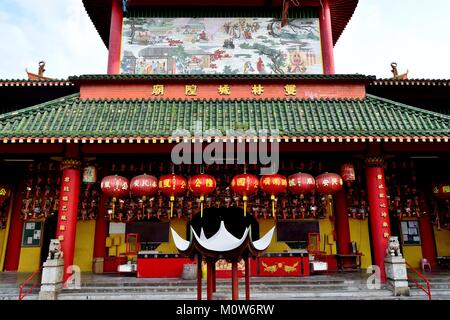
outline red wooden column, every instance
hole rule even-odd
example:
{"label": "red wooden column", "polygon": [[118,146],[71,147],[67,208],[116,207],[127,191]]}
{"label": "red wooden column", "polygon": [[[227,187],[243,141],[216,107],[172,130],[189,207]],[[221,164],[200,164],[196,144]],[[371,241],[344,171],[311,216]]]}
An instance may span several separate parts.
{"label": "red wooden column", "polygon": [[216,262],[212,263],[212,292],[215,293],[216,291]]}
{"label": "red wooden column", "polygon": [[246,296],[246,300],[250,300],[250,258],[248,257],[246,258],[245,259],[245,286]]}
{"label": "red wooden column", "polygon": [[380,266],[381,278],[382,283],[386,283],[386,276],[384,264],[384,260],[390,237],[391,236],[390,225],[388,210],[388,204],[386,190],[384,170],[383,166],[384,162],[382,158],[378,157],[374,157],[366,159],[366,174],[368,197],[370,209],[370,224],[372,236],[372,244],[374,252],[375,265]]}
{"label": "red wooden column", "polygon": [[93,256],[95,258],[104,258],[106,255],[106,242],[108,227],[108,222],[105,217],[107,208],[105,204],[108,198],[103,194],[102,194],[99,201],[99,212],[96,220],[95,231],[94,247]]}
{"label": "red wooden column", "polygon": [[212,264],[216,262],[213,261],[208,261],[207,264],[207,300],[212,300],[213,298],[213,269]]}
{"label": "red wooden column", "polygon": [[347,202],[345,190],[342,190],[335,194],[334,198],[335,210],[335,224],[337,233],[338,251],[339,254],[351,254],[350,245],[351,238],[350,235],[350,228],[349,223]]}
{"label": "red wooden column", "polygon": [[7,243],[5,258],[4,271],[17,271],[18,269],[20,256],[22,235],[23,227],[23,221],[21,218],[21,214],[23,198],[21,192],[23,186],[19,185],[14,191],[12,212],[11,213],[11,219],[10,228],[8,236]]}
{"label": "red wooden column", "polygon": [[198,254],[197,257],[197,300],[202,300],[202,260],[202,256]]}
{"label": "red wooden column", "polygon": [[239,300],[238,278],[238,266],[237,261],[233,261],[232,264],[232,300]]}
{"label": "red wooden column", "polygon": [[111,21],[110,28],[109,45],[108,68],[108,74],[119,74],[120,72],[121,43],[122,32],[123,22],[123,13],[122,4],[121,0],[112,0]]}
{"label": "red wooden column", "polygon": [[[73,265],[75,243],[78,208],[80,188],[80,170],[81,162],[78,160],[71,157],[62,161],[61,166],[62,173],[60,199],[59,204],[57,230],[57,239],[59,239],[61,243],[61,247],[64,255],[64,265],[65,269],[64,278],[65,282],[70,275],[67,272],[69,266]],[[69,149],[72,153],[67,152],[66,155],[77,155],[79,150]]]}
{"label": "red wooden column", "polygon": [[422,192],[421,197],[421,203],[424,209],[425,213],[418,219],[419,221],[420,234],[421,240],[422,256],[428,260],[433,268],[437,266],[437,252],[435,242],[433,227],[430,217],[430,212],[427,201],[425,196]]}
{"label": "red wooden column", "polygon": [[322,0],[322,8],[320,14],[321,43],[322,45],[322,53],[324,69],[324,74],[335,74],[334,55],[334,47],[333,42],[332,27],[330,5],[330,0]]}

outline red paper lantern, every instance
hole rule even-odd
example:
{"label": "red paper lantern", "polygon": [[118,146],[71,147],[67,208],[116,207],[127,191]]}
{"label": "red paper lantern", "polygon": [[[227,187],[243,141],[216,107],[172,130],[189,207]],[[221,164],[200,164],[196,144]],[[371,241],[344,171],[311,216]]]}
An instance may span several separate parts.
{"label": "red paper lantern", "polygon": [[200,174],[189,178],[188,183],[189,190],[196,196],[203,197],[213,192],[216,188],[216,182],[215,178],[209,175],[205,174]]}
{"label": "red paper lantern", "polygon": [[353,164],[343,164],[341,167],[341,174],[343,181],[348,182],[352,182],[356,180],[355,171]]}
{"label": "red paper lantern", "polygon": [[284,176],[277,174],[272,174],[264,176],[260,179],[260,185],[262,190],[266,193],[271,194],[272,205],[272,209],[273,217],[276,218],[275,209],[275,196],[287,192],[287,180]]}
{"label": "red paper lantern", "polygon": [[129,179],[116,175],[112,176],[108,176],[104,178],[101,183],[101,187],[102,191],[105,195],[114,199],[120,198],[127,197],[129,192]]}
{"label": "red paper lantern", "polygon": [[285,193],[287,190],[287,181],[286,177],[283,176],[278,174],[273,174],[269,175],[266,175],[260,178],[260,186],[262,190],[266,193],[270,194],[272,198],[279,194]]}
{"label": "red paper lantern", "polygon": [[435,186],[433,189],[433,194],[437,197],[445,200],[450,199],[450,184],[442,184]]}
{"label": "red paper lantern", "polygon": [[153,196],[157,193],[158,189],[158,180],[155,176],[143,174],[135,177],[131,180],[130,187],[131,195],[137,197],[141,197],[145,201],[147,197]]}
{"label": "red paper lantern", "polygon": [[184,177],[173,174],[168,174],[170,175],[165,175],[160,177],[159,184],[159,188],[163,194],[164,193],[167,196],[171,198],[171,202],[172,200],[173,202],[175,197],[181,195],[187,191],[187,182],[185,178]]}
{"label": "red paper lantern", "polygon": [[341,177],[337,174],[331,173],[326,173],[321,175],[316,178],[316,188],[319,193],[322,193],[327,195],[331,195],[341,190],[343,186],[343,181]]}
{"label": "red paper lantern", "polygon": [[189,178],[188,183],[189,190],[196,196],[200,196],[201,216],[203,218],[203,202],[206,196],[211,193],[216,189],[216,181],[214,177],[202,173],[193,177]]}
{"label": "red paper lantern", "polygon": [[253,195],[258,191],[259,183],[257,176],[250,174],[243,174],[233,177],[231,184],[231,187],[234,192],[244,197],[245,201],[248,197]]}
{"label": "red paper lantern", "polygon": [[332,200],[332,194],[333,194],[339,191],[343,188],[343,181],[341,177],[337,174],[333,173],[326,173],[321,175],[316,178],[316,190],[320,193],[327,195],[326,199],[329,215],[331,219],[332,215],[332,211],[333,211],[331,198]]}
{"label": "red paper lantern", "polygon": [[116,175],[112,176],[108,176],[103,179],[101,183],[101,188],[103,193],[108,197],[112,198],[112,215],[114,218],[115,204],[118,198],[123,198],[129,196],[129,182],[126,178]]}
{"label": "red paper lantern", "polygon": [[170,198],[170,217],[174,216],[173,215],[173,204],[175,197],[184,194],[187,190],[187,182],[184,177],[173,174],[168,174],[170,175],[165,175],[160,177],[159,184],[159,188],[161,192]]}
{"label": "red paper lantern", "polygon": [[259,181],[256,175],[249,174],[245,174],[238,175],[233,178],[231,184],[231,188],[235,193],[240,195],[243,197],[244,207],[244,216],[246,216],[247,201],[249,196],[251,196],[258,192],[259,185]]}
{"label": "red paper lantern", "polygon": [[302,195],[308,194],[314,191],[316,187],[316,182],[313,176],[309,174],[303,173],[297,173],[288,177],[288,190],[293,193],[297,195],[304,196]]}

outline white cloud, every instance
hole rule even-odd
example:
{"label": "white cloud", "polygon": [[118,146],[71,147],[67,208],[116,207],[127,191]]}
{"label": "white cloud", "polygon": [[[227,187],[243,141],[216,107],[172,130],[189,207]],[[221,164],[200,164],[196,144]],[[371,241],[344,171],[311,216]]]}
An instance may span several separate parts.
{"label": "white cloud", "polygon": [[[394,61],[398,62],[400,71],[410,70],[410,77],[419,78],[450,78],[450,65],[448,61],[450,20],[446,17],[450,11],[450,0],[433,0],[433,6],[422,0],[361,0],[356,13],[338,43],[335,50],[336,69],[337,73],[358,73],[374,75],[381,77],[390,77],[390,63]],[[0,78],[22,78],[26,76],[24,68],[37,72],[37,64],[41,59],[47,62],[47,76],[63,78],[73,75],[91,73],[107,73],[107,50],[84,9],[81,0],[0,0],[0,38],[3,45],[0,51]]]}
{"label": "white cloud", "polygon": [[46,61],[47,76],[58,78],[66,78],[71,75],[87,73],[106,73],[107,63],[107,51],[92,23],[86,13],[80,0],[13,0],[2,0],[5,7],[14,8],[16,14],[12,17],[7,15],[3,12],[0,17],[0,37],[3,43],[8,43],[7,49],[2,51],[0,61],[0,78],[26,78],[25,67],[33,72],[37,71],[38,62],[42,59]]}
{"label": "white cloud", "polygon": [[432,6],[427,2],[419,0],[361,0],[354,16],[335,48],[336,72],[341,73],[358,73],[374,75],[381,77],[392,77],[390,63],[396,61],[399,65],[399,71],[404,72],[409,69],[409,78],[450,78],[450,64],[447,60],[450,49],[450,44],[448,32],[450,28],[450,21],[447,16],[450,9],[450,2],[446,0],[433,0]]}

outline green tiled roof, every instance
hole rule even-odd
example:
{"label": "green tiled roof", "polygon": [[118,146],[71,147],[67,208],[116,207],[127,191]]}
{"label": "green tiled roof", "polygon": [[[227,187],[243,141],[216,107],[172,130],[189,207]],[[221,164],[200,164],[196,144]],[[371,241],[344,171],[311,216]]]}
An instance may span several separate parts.
{"label": "green tiled roof", "polygon": [[164,80],[229,80],[257,80],[261,81],[268,80],[298,80],[307,81],[311,80],[330,81],[344,81],[348,82],[357,81],[355,82],[367,81],[367,83],[374,81],[377,77],[358,74],[336,74],[332,75],[312,74],[269,74],[265,75],[255,74],[192,74],[183,75],[185,74],[166,75],[162,74],[150,75],[144,75],[124,74],[114,75],[99,74],[95,75],[91,75],[71,76],[68,80],[73,82],[86,81],[141,81]]}
{"label": "green tiled roof", "polygon": [[193,130],[196,124],[201,120],[203,130],[212,129],[226,130],[231,129],[280,130],[280,136],[291,137],[428,137],[450,137],[450,117],[397,103],[370,95],[361,100],[352,99],[302,100],[295,99],[247,100],[81,100],[77,94],[40,105],[5,114],[0,115],[0,138],[123,138],[138,137],[142,138],[169,137],[175,129]]}

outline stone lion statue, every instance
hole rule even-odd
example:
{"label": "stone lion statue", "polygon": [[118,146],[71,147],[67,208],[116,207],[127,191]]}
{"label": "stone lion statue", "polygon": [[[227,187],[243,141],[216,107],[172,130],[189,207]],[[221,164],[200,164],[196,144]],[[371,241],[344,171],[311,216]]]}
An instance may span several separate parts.
{"label": "stone lion statue", "polygon": [[387,247],[386,253],[387,255],[394,256],[402,256],[402,254],[400,251],[400,244],[398,238],[398,237],[391,236],[389,240],[388,249]]}
{"label": "stone lion statue", "polygon": [[61,250],[61,245],[60,240],[54,239],[52,239],[49,246],[49,253],[47,259],[50,260],[62,259],[63,257],[63,253]]}

